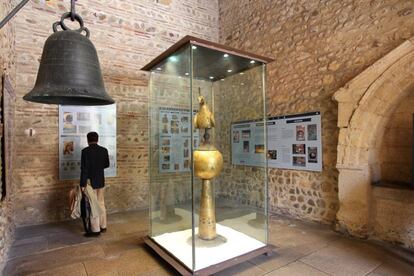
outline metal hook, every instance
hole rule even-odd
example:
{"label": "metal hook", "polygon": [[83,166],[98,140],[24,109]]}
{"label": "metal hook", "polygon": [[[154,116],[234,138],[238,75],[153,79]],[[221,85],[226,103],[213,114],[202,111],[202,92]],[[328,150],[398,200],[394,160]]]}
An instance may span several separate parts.
{"label": "metal hook", "polygon": [[75,17],[76,13],[75,8],[75,4],[76,0],[71,0],[71,13],[70,11],[71,15],[71,21],[75,21]]}

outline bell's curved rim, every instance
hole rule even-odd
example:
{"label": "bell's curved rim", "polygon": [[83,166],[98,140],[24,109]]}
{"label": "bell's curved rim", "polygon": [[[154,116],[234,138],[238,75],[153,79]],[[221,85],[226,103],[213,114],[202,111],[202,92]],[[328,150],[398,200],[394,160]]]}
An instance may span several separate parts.
{"label": "bell's curved rim", "polygon": [[96,106],[103,105],[110,105],[116,102],[110,97],[105,98],[101,98],[82,96],[75,96],[71,95],[67,96],[33,96],[30,92],[24,96],[23,99],[30,102],[40,103],[45,104],[68,105]]}

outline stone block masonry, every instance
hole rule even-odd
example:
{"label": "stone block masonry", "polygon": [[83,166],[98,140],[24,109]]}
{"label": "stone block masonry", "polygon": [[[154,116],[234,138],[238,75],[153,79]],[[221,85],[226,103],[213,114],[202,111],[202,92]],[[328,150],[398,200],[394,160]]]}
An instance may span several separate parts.
{"label": "stone block masonry", "polygon": [[414,34],[414,1],[392,0],[388,1],[374,0],[370,1],[360,0],[329,1],[301,0],[286,1],[282,0],[269,1],[263,0],[252,1],[246,0],[234,1],[220,0],[219,8],[220,43],[276,59],[268,66],[267,89],[269,115],[280,115],[320,110],[322,114],[323,137],[323,173],[270,169],[269,176],[270,211],[287,214],[302,218],[330,223],[334,221],[339,206],[338,195],[338,172],[336,168],[338,138],[337,119],[338,107],[332,100],[333,93],[376,61]]}
{"label": "stone block masonry", "polygon": [[[139,69],[185,35],[191,35],[214,41],[218,40],[218,1],[171,1],[137,0],[114,1],[79,0],[77,4],[76,10],[83,18],[91,33],[91,39],[97,49],[106,86],[108,93],[117,101],[118,115],[118,177],[108,179],[106,204],[109,212],[113,212],[144,208],[148,206],[148,75]],[[68,218],[67,193],[78,181],[58,181],[58,110],[56,106],[26,103],[20,98],[33,87],[44,42],[52,31],[52,24],[60,18],[61,14],[69,10],[69,1],[35,1],[30,2],[14,19],[16,26],[17,85],[16,142],[17,148],[15,162],[15,185],[17,190],[16,223],[20,225],[36,224],[60,220]],[[28,128],[34,128],[37,134],[28,138],[23,131]]]}

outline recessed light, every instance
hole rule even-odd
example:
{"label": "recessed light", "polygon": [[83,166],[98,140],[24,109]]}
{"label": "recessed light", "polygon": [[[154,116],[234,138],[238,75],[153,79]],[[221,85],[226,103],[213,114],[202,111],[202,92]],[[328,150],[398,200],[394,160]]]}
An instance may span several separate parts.
{"label": "recessed light", "polygon": [[182,78],[182,76],[178,76],[178,78]]}
{"label": "recessed light", "polygon": [[224,79],[221,79],[221,81],[224,81]]}
{"label": "recessed light", "polygon": [[184,74],[187,76],[190,74],[187,72]]}
{"label": "recessed light", "polygon": [[241,83],[242,87],[244,84],[245,83]]}
{"label": "recessed light", "polygon": [[250,63],[253,64],[256,62],[253,60],[251,60]]}
{"label": "recessed light", "polygon": [[211,79],[214,79],[214,77],[212,76],[208,77]]}
{"label": "recessed light", "polygon": [[244,72],[241,72],[240,75],[244,75]]}
{"label": "recessed light", "polygon": [[156,70],[161,71],[162,69],[163,68],[160,67],[156,68]]}
{"label": "recessed light", "polygon": [[232,69],[228,69],[227,72],[231,73],[232,71]]}
{"label": "recessed light", "polygon": [[175,56],[172,56],[168,59],[173,62],[177,62],[178,60],[179,59]]}
{"label": "recessed light", "polygon": [[229,55],[227,53],[223,55],[226,59]]}
{"label": "recessed light", "polygon": [[193,44],[192,49],[197,49],[197,46],[194,46]]}

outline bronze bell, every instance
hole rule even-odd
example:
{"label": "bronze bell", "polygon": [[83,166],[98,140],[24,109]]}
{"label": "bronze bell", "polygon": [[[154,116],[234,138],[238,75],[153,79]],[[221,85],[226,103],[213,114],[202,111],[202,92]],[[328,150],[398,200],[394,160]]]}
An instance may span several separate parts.
{"label": "bronze bell", "polygon": [[[113,104],[114,100],[108,95],[105,89],[103,79],[97,54],[95,47],[89,39],[89,33],[88,29],[84,27],[82,18],[78,14],[65,13],[62,17],[60,22],[54,23],[53,27],[54,33],[46,40],[39,68],[36,82],[34,88],[22,98],[28,101],[48,104],[71,105],[104,105]],[[80,24],[79,30],[71,30],[67,28],[63,21],[69,17],[74,17]],[[56,31],[59,24],[62,27],[63,31]],[[86,31],[86,35],[81,34]]]}

